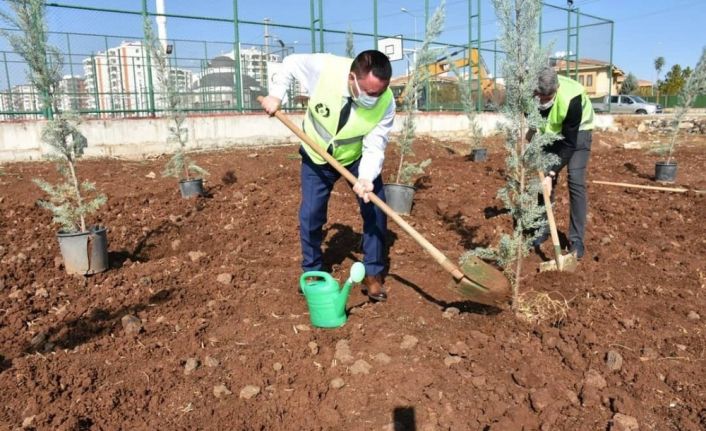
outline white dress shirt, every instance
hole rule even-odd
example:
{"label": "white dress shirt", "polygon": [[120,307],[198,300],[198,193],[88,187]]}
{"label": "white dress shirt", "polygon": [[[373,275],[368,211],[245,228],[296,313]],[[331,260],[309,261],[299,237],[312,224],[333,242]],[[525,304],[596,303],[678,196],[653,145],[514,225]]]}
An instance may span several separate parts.
{"label": "white dress shirt", "polygon": [[[280,99],[284,104],[293,78],[297,79],[307,94],[311,94],[314,90],[325,64],[325,59],[332,54],[315,53],[317,54],[293,54],[284,58],[280,72],[275,75],[269,89],[269,95]],[[389,135],[392,129],[395,112],[395,103],[393,98],[388,106],[382,119],[363,139],[362,157],[359,167],[359,173],[358,178],[373,181],[381,172]],[[341,104],[341,108],[351,94],[346,80],[345,88],[342,89],[343,98]],[[350,110],[355,111],[357,107],[354,102]]]}

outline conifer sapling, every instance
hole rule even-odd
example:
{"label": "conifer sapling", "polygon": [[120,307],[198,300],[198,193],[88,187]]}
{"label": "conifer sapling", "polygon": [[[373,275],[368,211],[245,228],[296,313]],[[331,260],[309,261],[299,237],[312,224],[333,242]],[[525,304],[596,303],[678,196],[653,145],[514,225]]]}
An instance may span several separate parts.
{"label": "conifer sapling", "polygon": [[196,164],[186,153],[186,146],[189,140],[187,127],[185,126],[186,116],[182,108],[182,103],[178,85],[178,75],[170,68],[169,59],[160,42],[154,32],[149,16],[146,16],[143,23],[146,48],[150,57],[153,62],[163,107],[170,122],[168,142],[179,144],[173,155],[167,163],[162,174],[182,180],[190,180],[192,173],[202,176],[208,175],[207,171]]}
{"label": "conifer sapling", "polygon": [[404,159],[408,156],[413,155],[412,147],[415,135],[415,129],[414,112],[415,104],[422,86],[429,76],[426,66],[432,62],[433,52],[431,45],[441,33],[445,17],[445,1],[442,0],[432,16],[426,28],[425,38],[420,48],[416,53],[411,73],[403,91],[403,108],[406,114],[402,127],[398,145],[400,154],[396,178],[395,182],[399,184],[410,184],[415,176],[423,174],[425,169],[431,162],[430,158],[418,163],[409,163]]}
{"label": "conifer sapling", "polygon": [[[85,217],[98,210],[107,200],[104,194],[97,194],[94,184],[88,181],[80,182],[76,168],[76,162],[84,153],[87,143],[86,139],[78,129],[79,119],[75,114],[61,112],[58,105],[63,59],[58,49],[48,43],[48,30],[46,24],[46,7],[43,0],[19,0],[8,3],[15,16],[0,12],[0,17],[19,29],[19,35],[6,30],[2,32],[13,48],[27,63],[29,71],[28,78],[40,95],[42,108],[50,117],[42,131],[42,141],[52,147],[55,151],[53,158],[64,181],[54,185],[40,179],[32,180],[50,197],[46,201],[40,200],[38,205],[51,211],[53,215],[53,221],[61,226],[62,233],[87,232]],[[88,194],[96,194],[92,199],[85,199]]]}

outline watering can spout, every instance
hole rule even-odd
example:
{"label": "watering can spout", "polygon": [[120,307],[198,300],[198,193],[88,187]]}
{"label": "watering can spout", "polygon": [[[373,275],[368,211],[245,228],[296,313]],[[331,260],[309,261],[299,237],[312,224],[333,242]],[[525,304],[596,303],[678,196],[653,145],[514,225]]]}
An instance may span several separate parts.
{"label": "watering can spout", "polygon": [[338,296],[336,304],[337,307],[345,312],[345,306],[353,283],[360,283],[363,279],[365,275],[365,269],[364,265],[360,262],[355,262],[351,268],[350,277],[346,281]]}

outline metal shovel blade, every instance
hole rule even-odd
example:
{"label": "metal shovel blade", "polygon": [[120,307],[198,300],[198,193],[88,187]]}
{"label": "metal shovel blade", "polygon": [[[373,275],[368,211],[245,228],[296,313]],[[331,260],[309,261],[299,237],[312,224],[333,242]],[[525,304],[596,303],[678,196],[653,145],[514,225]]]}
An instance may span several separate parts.
{"label": "metal shovel blade", "polygon": [[[503,307],[509,302],[511,295],[511,290],[509,281],[501,272],[491,267],[487,263],[476,257],[471,257],[462,264],[460,269],[464,276],[461,278],[454,277],[449,287],[470,300],[481,304],[499,307]],[[492,268],[492,272],[488,268]]]}
{"label": "metal shovel blade", "polygon": [[570,253],[566,255],[558,255],[556,260],[552,260],[540,263],[540,272],[551,271],[555,271],[574,272],[578,266],[578,262],[574,253]]}

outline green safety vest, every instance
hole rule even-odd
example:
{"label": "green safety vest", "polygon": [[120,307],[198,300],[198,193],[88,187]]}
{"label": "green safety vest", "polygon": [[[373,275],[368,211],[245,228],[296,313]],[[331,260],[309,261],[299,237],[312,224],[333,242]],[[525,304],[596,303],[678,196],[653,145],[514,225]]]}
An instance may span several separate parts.
{"label": "green safety vest", "polygon": [[[333,146],[333,157],[344,166],[356,161],[362,154],[362,142],[364,137],[377,126],[384,116],[393,97],[389,88],[381,95],[374,107],[367,109],[357,106],[355,110],[351,109],[349,119],[340,131],[336,133],[342,108],[343,90],[346,86],[351,67],[352,59],[343,57],[328,56],[318,82],[310,97],[307,112],[304,121],[304,130],[324,151]],[[323,164],[327,162],[304,142],[303,147],[313,162],[317,164]]]}
{"label": "green safety vest", "polygon": [[559,86],[554,103],[546,120],[546,123],[542,131],[552,133],[557,135],[561,133],[563,123],[567,114],[571,100],[578,95],[581,95],[582,107],[582,119],[578,130],[592,130],[594,126],[593,120],[594,118],[594,113],[592,105],[583,86],[577,82],[569,78],[559,75]]}

